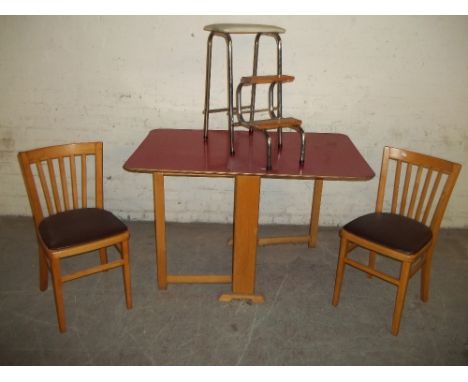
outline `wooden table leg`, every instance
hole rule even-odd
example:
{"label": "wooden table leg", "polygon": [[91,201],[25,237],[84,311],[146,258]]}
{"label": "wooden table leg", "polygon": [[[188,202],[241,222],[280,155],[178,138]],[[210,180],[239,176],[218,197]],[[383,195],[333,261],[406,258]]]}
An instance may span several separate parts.
{"label": "wooden table leg", "polygon": [[321,198],[323,186],[323,179],[316,179],[314,183],[314,187],[313,198],[312,202],[310,223],[309,230],[309,234],[308,247],[312,248],[316,246],[319,219],[321,202]]}
{"label": "wooden table leg", "polygon": [[255,294],[256,256],[260,192],[260,176],[248,176],[238,175],[235,180],[234,213],[233,271],[232,293],[224,294],[219,297],[219,301],[230,301],[234,299],[244,299],[249,300],[255,303],[264,303],[264,296]]}
{"label": "wooden table leg", "polygon": [[157,281],[159,289],[167,289],[167,269],[166,246],[165,208],[164,179],[163,173],[158,173],[153,173],[154,212],[155,233],[156,243],[156,252],[157,274]]}

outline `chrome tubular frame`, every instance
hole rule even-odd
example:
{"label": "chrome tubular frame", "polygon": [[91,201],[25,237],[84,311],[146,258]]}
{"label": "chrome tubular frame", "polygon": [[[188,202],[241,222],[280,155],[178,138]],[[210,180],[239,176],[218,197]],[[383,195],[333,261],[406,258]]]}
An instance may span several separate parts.
{"label": "chrome tubular frame", "polygon": [[[229,33],[211,32],[208,38],[207,43],[206,77],[205,86],[204,124],[204,139],[208,140],[209,120],[209,114],[213,112],[222,112],[227,111],[228,117],[228,127],[230,138],[230,152],[232,156],[235,153],[234,146],[234,126],[241,125],[245,121],[242,116],[242,106],[237,105],[237,116],[239,121],[238,125],[234,123],[233,86],[233,55],[232,40]],[[227,49],[227,108],[215,109],[210,109],[210,100],[212,52],[213,36],[221,37],[225,40]],[[258,64],[259,43],[261,35],[273,37],[276,41],[277,47],[277,74],[282,75],[282,47],[281,38],[278,33],[257,33],[255,39],[254,47],[253,70],[253,75],[257,76]],[[251,92],[250,117],[249,119],[252,124],[254,119],[255,111],[256,85],[252,85]],[[281,116],[282,100],[282,91],[281,84],[278,84],[277,92],[278,104],[278,116]],[[279,128],[278,134],[281,142],[281,132]],[[271,106],[269,108],[271,115]],[[275,108],[273,106],[273,114]]]}
{"label": "chrome tubular frame", "polygon": [[227,52],[227,102],[228,106],[227,109],[220,109],[215,111],[228,111],[228,128],[230,136],[230,152],[232,156],[234,153],[234,130],[233,126],[234,122],[233,113],[233,66],[232,41],[230,35],[226,33],[211,32],[208,38],[207,47],[206,79],[205,86],[205,96],[204,119],[204,139],[208,140],[209,119],[209,115],[213,110],[210,109],[210,99],[211,77],[212,49],[213,36],[223,37],[226,43]]}
{"label": "chrome tubular frame", "polygon": [[214,34],[215,33],[211,32],[208,38],[207,43],[207,49],[206,70],[205,93],[204,119],[204,139],[207,140],[208,138],[209,112],[210,113],[209,107],[210,101],[211,74],[212,50],[212,42]]}
{"label": "chrome tubular frame", "polygon": [[[241,83],[237,86],[236,93],[236,102],[237,108],[236,112],[239,120],[238,125],[248,127],[250,132],[253,132],[254,129],[252,121],[246,121],[243,116],[242,111],[242,88],[246,85]],[[305,133],[302,127],[289,127],[296,131],[300,134],[300,165],[304,165],[305,153]],[[270,135],[267,130],[261,130],[264,134],[266,139],[267,151],[267,170],[271,170],[272,166],[271,162],[272,158],[272,140]],[[277,83],[272,83],[269,88],[269,113],[271,118],[277,118],[274,112],[273,101],[272,102],[274,86]],[[282,128],[278,128],[278,148],[280,149],[282,146],[282,132]]]}
{"label": "chrome tubular frame", "polygon": [[272,154],[272,150],[271,137],[266,130],[264,133],[266,138],[267,150],[267,170],[271,170],[272,166],[271,162]]}

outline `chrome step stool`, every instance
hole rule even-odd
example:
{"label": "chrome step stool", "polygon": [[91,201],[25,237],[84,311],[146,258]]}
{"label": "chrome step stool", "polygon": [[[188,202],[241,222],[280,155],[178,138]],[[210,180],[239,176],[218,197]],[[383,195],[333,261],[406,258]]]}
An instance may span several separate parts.
{"label": "chrome step stool", "polygon": [[[300,152],[299,161],[300,165],[304,165],[305,153],[305,133],[301,126],[303,121],[291,117],[283,118],[281,102],[278,102],[278,105],[275,109],[274,102],[274,98],[273,93],[275,86],[279,87],[282,83],[294,81],[294,77],[286,75],[278,75],[274,76],[260,76],[242,77],[236,91],[237,105],[237,114],[239,121],[237,125],[248,128],[250,132],[257,130],[263,132],[266,138],[267,150],[267,171],[272,169],[271,160],[272,154],[271,139],[268,130],[277,129],[278,149],[282,149],[282,128],[288,128],[297,131],[300,135]],[[253,87],[259,84],[270,84],[268,95],[269,95],[268,110],[270,119],[262,120],[254,120],[253,115],[255,112],[255,105],[253,102],[250,107],[250,120],[246,121],[243,117],[242,110],[242,88],[245,86],[251,86]]]}
{"label": "chrome step stool", "polygon": [[[282,146],[281,131],[283,127],[293,128],[301,133],[301,146],[300,163],[304,163],[304,154],[305,136],[301,126],[301,121],[291,118],[282,118],[282,83],[293,81],[293,76],[282,76],[282,47],[280,34],[286,32],[283,28],[271,25],[251,24],[212,24],[204,27],[205,30],[210,32],[207,43],[207,55],[204,116],[204,139],[208,140],[209,114],[219,112],[227,112],[228,118],[228,129],[230,137],[230,154],[234,155],[234,126],[245,126],[251,131],[255,129],[262,130],[265,134],[267,142],[267,169],[271,169],[271,138],[266,130],[278,128],[278,147]],[[210,109],[210,102],[212,47],[212,41],[215,36],[224,38],[227,49],[227,88],[228,104],[226,108]],[[233,96],[233,59],[231,34],[255,34],[253,69],[251,77],[243,77],[237,89],[237,107],[234,111]],[[276,76],[257,76],[259,43],[262,36],[269,36],[275,38],[277,50],[277,71]],[[269,100],[269,108],[270,120],[255,122],[254,118],[255,112],[262,112],[266,110],[255,110],[256,84],[270,83]],[[251,101],[249,106],[242,106],[240,101],[242,86],[251,85]],[[273,90],[276,84],[277,91],[277,107],[273,103]],[[250,114],[249,121],[245,121],[242,114],[247,110]],[[238,122],[234,122],[234,114],[237,115]]]}

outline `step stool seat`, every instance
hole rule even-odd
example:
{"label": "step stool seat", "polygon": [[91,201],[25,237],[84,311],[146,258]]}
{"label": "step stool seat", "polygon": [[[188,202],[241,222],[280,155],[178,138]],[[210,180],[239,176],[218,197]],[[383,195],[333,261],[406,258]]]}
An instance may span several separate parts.
{"label": "step stool seat", "polygon": [[266,130],[282,128],[294,128],[301,127],[302,121],[295,118],[289,117],[287,118],[278,118],[262,120],[255,121],[249,125],[254,128],[260,130]]}
{"label": "step stool seat", "polygon": [[215,24],[206,25],[203,30],[207,31],[230,34],[244,34],[267,33],[284,33],[287,31],[285,29],[277,26],[272,25],[254,24],[230,23],[219,23]]}

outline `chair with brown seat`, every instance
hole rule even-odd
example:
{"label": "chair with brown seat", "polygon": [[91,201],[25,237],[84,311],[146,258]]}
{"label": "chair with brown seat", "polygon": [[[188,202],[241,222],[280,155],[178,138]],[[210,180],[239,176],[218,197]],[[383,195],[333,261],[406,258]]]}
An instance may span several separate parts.
{"label": "chair with brown seat", "polygon": [[[417,271],[421,269],[421,300],[427,303],[428,297],[432,257],[444,213],[461,168],[459,164],[430,156],[395,148],[385,147],[383,157],[375,212],[357,218],[344,226],[340,231],[341,242],[332,304],[336,306],[339,300],[345,265],[349,265],[367,273],[370,277],[375,276],[398,287],[392,323],[392,335],[398,335],[408,282]],[[400,262],[400,273],[398,279],[376,269],[376,253]],[[357,247],[361,247],[370,251],[367,265],[352,259],[347,254]],[[387,187],[387,181],[390,165],[394,174],[393,187]],[[391,200],[385,200],[385,190],[392,191]],[[390,208],[390,212],[383,212],[385,206]]]}
{"label": "chair with brown seat", "polygon": [[[48,269],[51,273],[59,328],[61,332],[66,332],[62,283],[118,267],[122,268],[127,309],[132,307],[128,248],[129,232],[125,224],[111,213],[103,209],[103,146],[101,142],[86,143],[70,144],[35,149],[18,153],[18,157],[33,215],[39,250],[39,285],[42,292],[48,287]],[[93,267],[65,275],[61,274],[60,263],[62,259],[96,250],[99,250],[101,264]],[[120,253],[120,259],[108,262],[106,247],[115,246]],[[94,198],[89,195],[88,188],[94,188]],[[94,183],[91,177],[87,172],[94,173]],[[87,207],[94,200],[94,207]],[[92,165],[92,172],[86,169]]]}

